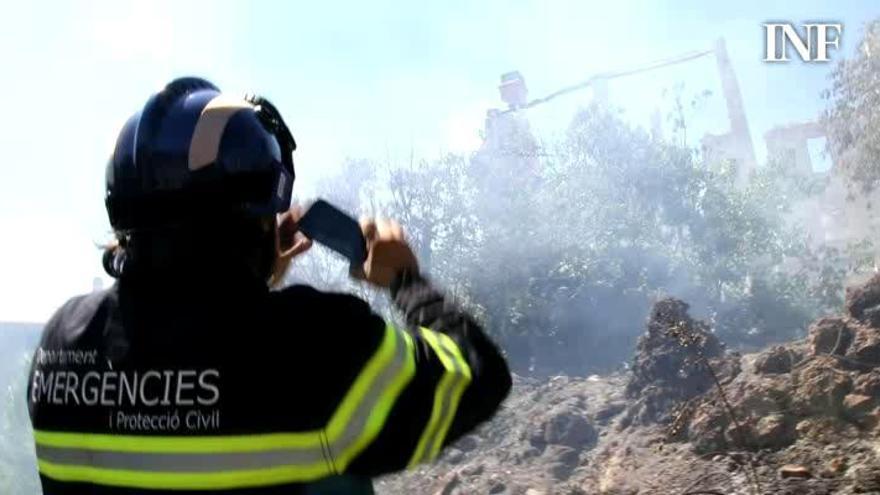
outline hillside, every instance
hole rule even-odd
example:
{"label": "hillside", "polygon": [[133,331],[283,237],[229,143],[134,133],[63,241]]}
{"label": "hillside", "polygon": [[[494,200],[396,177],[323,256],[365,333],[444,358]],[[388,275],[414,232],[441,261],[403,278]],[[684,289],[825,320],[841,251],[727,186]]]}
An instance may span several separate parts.
{"label": "hillside", "polygon": [[23,360],[29,359],[39,341],[42,324],[13,322],[0,322],[0,389],[5,393],[14,384],[12,380],[19,377],[22,382],[26,379],[20,371]]}
{"label": "hillside", "polygon": [[847,292],[846,313],[813,322],[806,338],[744,356],[725,349],[705,323],[689,318],[686,303],[669,298],[656,303],[629,370],[612,376],[580,378],[560,376],[541,382],[517,377],[513,393],[496,419],[449,449],[438,464],[378,481],[377,488],[381,495],[428,493],[440,495],[491,494],[527,495],[744,494],[770,493],[798,495],[880,493],[880,451],[877,447],[880,417],[880,275],[863,286]]}
{"label": "hillside", "polygon": [[40,338],[40,331],[44,325],[37,323],[18,323],[2,321],[0,325],[0,390],[5,392],[15,384],[11,380],[18,377],[23,382],[25,378],[20,371],[20,367],[23,360],[29,359]]}
{"label": "hillside", "polygon": [[25,400],[27,380],[28,364],[40,336],[42,324],[0,322],[0,398],[5,406],[0,407],[0,494],[26,494],[39,493],[32,437]]}
{"label": "hillside", "polygon": [[0,321],[0,340],[5,344],[3,348],[10,348],[6,345],[14,345],[35,346],[39,338],[43,323],[10,322]]}

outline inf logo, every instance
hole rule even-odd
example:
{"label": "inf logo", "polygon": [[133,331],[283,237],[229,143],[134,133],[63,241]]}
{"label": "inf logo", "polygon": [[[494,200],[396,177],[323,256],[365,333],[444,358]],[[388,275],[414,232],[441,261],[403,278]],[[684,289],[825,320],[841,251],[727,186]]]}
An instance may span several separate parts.
{"label": "inf logo", "polygon": [[787,50],[789,46],[793,48],[799,58],[804,62],[812,63],[829,61],[829,49],[839,49],[843,28],[842,23],[810,23],[802,24],[800,32],[793,23],[763,23],[765,31],[765,62],[788,62]]}

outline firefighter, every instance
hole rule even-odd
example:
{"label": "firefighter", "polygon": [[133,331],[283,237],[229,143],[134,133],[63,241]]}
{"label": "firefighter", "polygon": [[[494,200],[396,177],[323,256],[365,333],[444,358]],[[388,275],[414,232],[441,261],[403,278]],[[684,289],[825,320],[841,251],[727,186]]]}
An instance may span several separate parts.
{"label": "firefighter", "polygon": [[47,495],[149,494],[186,492],[284,494],[370,493],[369,478],[434,460],[441,449],[491,417],[509,391],[512,379],[503,356],[472,317],[447,299],[422,274],[398,224],[370,219],[362,223],[368,246],[368,261],[353,275],[387,290],[408,325],[400,329],[373,312],[366,302],[352,295],[323,292],[301,285],[271,291],[269,281],[282,273],[289,261],[311,245],[296,229],[297,213],[289,209],[294,176],[294,139],[274,105],[260,97],[231,98],[203,79],[183,77],[166,86],[123,126],[107,168],[105,204],[119,243],[105,252],[104,267],[118,279],[111,288],[68,300],[46,325],[29,373],[28,400],[43,491]]}

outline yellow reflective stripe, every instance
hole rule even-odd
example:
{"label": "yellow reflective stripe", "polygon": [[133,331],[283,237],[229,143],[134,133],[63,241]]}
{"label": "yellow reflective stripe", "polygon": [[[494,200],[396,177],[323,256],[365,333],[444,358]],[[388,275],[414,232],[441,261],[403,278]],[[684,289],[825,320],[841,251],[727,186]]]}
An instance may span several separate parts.
{"label": "yellow reflective stripe", "polygon": [[104,485],[151,489],[228,489],[272,485],[285,483],[313,481],[331,474],[330,467],[323,463],[307,467],[297,466],[204,473],[173,473],[99,468],[90,466],[56,464],[38,459],[39,472],[58,481],[98,483]]}
{"label": "yellow reflective stripe", "polygon": [[452,355],[459,363],[464,371],[465,376],[471,379],[471,371],[469,366],[464,358],[458,345],[447,334],[437,333],[438,338],[443,345],[445,349],[449,351]]}
{"label": "yellow reflective stripe", "polygon": [[375,381],[381,370],[391,361],[396,343],[395,330],[387,324],[383,339],[378,349],[366,364],[334,414],[326,429],[329,443],[331,443],[341,435],[352,416],[359,403],[367,393]]}
{"label": "yellow reflective stripe", "polygon": [[440,342],[443,337],[449,339],[448,337],[423,327],[420,330],[422,336],[434,351],[445,370],[435,391],[431,415],[408,465],[412,467],[425,460],[426,449],[431,445],[430,450],[426,453],[430,455],[436,450],[440,450],[434,448],[437,432],[444,422],[443,412],[446,401],[444,400],[452,383],[456,378],[456,367],[452,360],[461,356],[448,355],[445,348]]}
{"label": "yellow reflective stripe", "polygon": [[34,430],[35,444],[54,447],[125,452],[176,453],[252,452],[277,449],[321,447],[320,431],[227,436],[172,437],[164,436],[141,436],[62,432]]}
{"label": "yellow reflective stripe", "polygon": [[440,334],[440,340],[444,347],[452,353],[459,365],[459,369],[462,369],[463,377],[456,384],[452,393],[451,402],[447,416],[444,419],[437,434],[437,439],[430,455],[430,459],[435,459],[439,453],[453,420],[456,415],[458,406],[465,389],[470,383],[472,379],[472,374],[469,366],[467,362],[463,357],[457,344],[445,334]]}
{"label": "yellow reflective stripe", "polygon": [[[443,398],[451,380],[451,375],[445,370],[435,390],[431,415],[408,464],[410,468],[421,462],[424,456],[424,452],[438,423],[442,408]],[[423,327],[420,330],[421,335],[434,351],[446,370],[449,370],[452,364],[446,356],[436,339],[436,333]]]}
{"label": "yellow reflective stripe", "polygon": [[400,394],[415,374],[414,344],[411,337],[405,332],[399,332],[389,325],[389,331],[403,338],[405,347],[405,363],[394,379],[383,392],[378,403],[370,413],[366,426],[360,438],[351,447],[336,459],[336,463],[340,471],[344,471],[352,460],[368,445],[372,442],[379,433],[384,425],[388,415]]}
{"label": "yellow reflective stripe", "polygon": [[414,343],[409,335],[388,325],[378,347],[357,376],[324,430],[305,432],[225,436],[169,437],[57,432],[36,430],[34,434],[41,473],[60,480],[82,481],[119,486],[180,489],[245,487],[308,481],[341,471],[374,440],[382,429],[399,395],[415,374]]}

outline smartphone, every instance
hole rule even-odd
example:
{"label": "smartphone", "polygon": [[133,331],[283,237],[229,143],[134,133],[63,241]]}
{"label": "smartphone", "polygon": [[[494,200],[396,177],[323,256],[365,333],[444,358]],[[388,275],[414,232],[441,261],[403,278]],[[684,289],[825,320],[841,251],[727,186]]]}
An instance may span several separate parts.
{"label": "smartphone", "polygon": [[362,265],[367,257],[366,243],[359,223],[351,216],[324,200],[318,199],[309,206],[299,222],[299,231],[312,240],[321,244],[342,255],[349,260],[352,266]]}

